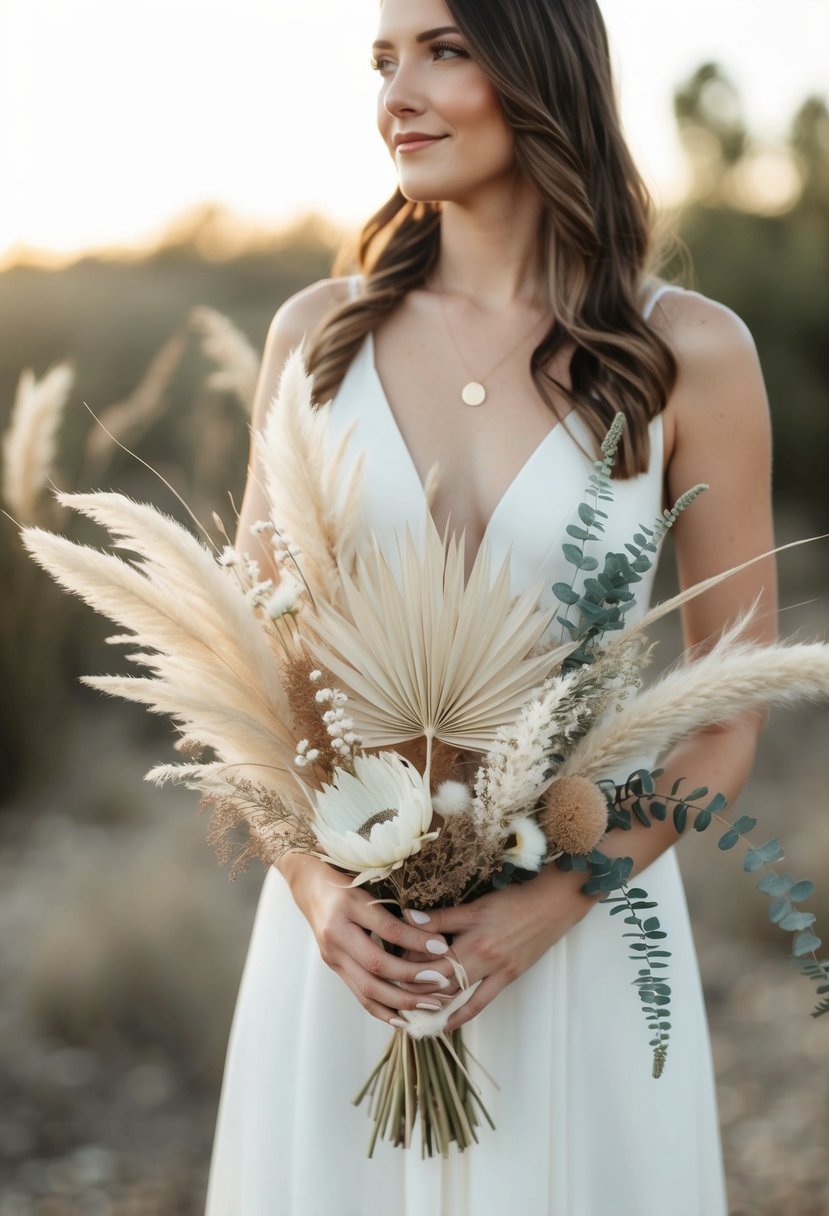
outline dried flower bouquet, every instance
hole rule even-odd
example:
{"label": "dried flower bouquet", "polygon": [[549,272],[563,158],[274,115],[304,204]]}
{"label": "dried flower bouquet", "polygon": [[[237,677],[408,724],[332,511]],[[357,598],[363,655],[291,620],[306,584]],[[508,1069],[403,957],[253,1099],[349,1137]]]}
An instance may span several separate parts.
{"label": "dried flower bouquet", "polygon": [[[400,535],[393,555],[357,531],[362,458],[345,467],[347,432],[335,446],[328,443],[328,406],[315,407],[300,351],[291,353],[259,442],[271,514],[254,528],[280,574],[278,582],[261,576],[259,561],[229,545],[210,548],[158,510],[112,493],[60,494],[60,502],[105,526],[129,561],[33,527],[22,530],[27,549],[59,582],[130,631],[107,640],[136,647],[127,655],[146,675],[86,677],[91,686],[144,704],[177,723],[184,762],[155,767],[146,778],[187,783],[213,811],[210,839],[235,873],[255,855],[270,865],[288,849],[316,854],[398,911],[456,904],[513,881],[527,881],[547,863],[585,871],[584,891],[603,893],[612,915],[623,912],[658,1076],[664,1067],[670,1033],[669,949],[648,893],[630,885],[631,858],[608,859],[598,847],[606,832],[672,815],[678,831],[722,821],[721,849],[728,849],[756,826],[750,816],[724,820],[725,798],[703,788],[656,797],[657,770],[637,770],[620,786],[607,777],[633,753],[657,754],[706,723],[726,720],[749,706],[829,695],[829,647],[822,644],[759,646],[746,639],[751,612],[730,627],[707,656],[668,672],[648,690],[633,696],[649,653],[644,634],[651,622],[735,572],[726,571],[653,608],[633,626],[624,617],[668,527],[705,487],[697,485],[618,553],[595,554],[613,496],[612,465],[624,422],[619,414],[609,431],[563,550],[574,577],[552,588],[560,607],[541,607],[542,583],[511,596],[508,561],[493,573],[486,544],[465,579],[462,538],[440,536],[427,512],[422,542]],[[373,1124],[369,1154],[379,1136],[409,1147],[418,1122],[423,1154],[468,1148],[486,1112],[460,1032],[445,1032],[448,1017],[475,991],[456,962],[459,989],[440,1012],[409,1011],[355,1102],[368,1098]],[[783,855],[777,840],[747,851],[743,868],[766,870],[757,886],[772,898],[771,919],[795,933],[793,955],[821,995],[829,991],[829,963],[817,960],[813,915],[796,909],[813,887],[773,868]],[[472,780],[458,761],[471,755],[476,766]]]}

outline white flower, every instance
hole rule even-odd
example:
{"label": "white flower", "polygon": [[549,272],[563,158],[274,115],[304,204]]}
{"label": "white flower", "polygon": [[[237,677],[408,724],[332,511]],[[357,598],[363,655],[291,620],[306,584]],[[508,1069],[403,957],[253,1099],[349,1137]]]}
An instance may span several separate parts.
{"label": "white flower", "polygon": [[472,808],[472,796],[468,786],[461,782],[450,780],[444,780],[438,787],[433,800],[433,806],[436,811],[445,818],[453,815],[465,813]]}
{"label": "white flower", "polygon": [[238,552],[232,546],[225,546],[221,554],[218,559],[219,564],[226,567],[232,567],[238,564],[239,558]]}
{"label": "white flower", "polygon": [[421,848],[423,841],[434,838],[438,833],[429,831],[432,817],[432,806],[427,783],[414,767],[395,753],[385,752],[376,755],[357,756],[354,760],[355,775],[336,769],[335,784],[325,785],[315,798],[315,831],[323,859],[356,875],[352,885],[386,877]]}
{"label": "white flower", "polygon": [[529,816],[516,816],[510,821],[509,830],[516,838],[515,844],[504,852],[504,859],[519,868],[534,871],[539,870],[548,850],[548,842],[544,833],[535,820]]}
{"label": "white flower", "polygon": [[273,621],[289,614],[295,615],[298,610],[297,603],[304,589],[301,583],[296,580],[283,576],[272,594],[263,605],[266,613]]}

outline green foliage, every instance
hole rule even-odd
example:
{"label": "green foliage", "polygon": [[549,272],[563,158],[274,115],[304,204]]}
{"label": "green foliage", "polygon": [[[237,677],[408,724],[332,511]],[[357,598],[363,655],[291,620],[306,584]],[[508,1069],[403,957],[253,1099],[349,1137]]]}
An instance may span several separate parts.
{"label": "green foliage", "polygon": [[[624,616],[636,601],[635,586],[652,566],[662,540],[678,517],[707,486],[701,483],[681,495],[672,508],[663,512],[650,528],[644,525],[634,534],[632,543],[624,544],[629,553],[606,552],[599,570],[599,559],[585,552],[586,545],[598,541],[605,530],[606,512],[599,509],[599,502],[613,502],[613,484],[610,476],[625,423],[624,415],[617,412],[601,445],[603,459],[595,462],[582,502],[577,507],[577,521],[567,525],[566,532],[572,539],[562,544],[563,558],[574,570],[571,582],[559,581],[552,586],[553,593],[566,610],[556,618],[565,634],[581,644],[563,663],[564,672],[594,663],[604,634],[624,629]],[[571,620],[570,609],[576,609],[577,619]],[[581,590],[575,588],[581,577]]]}
{"label": "green foliage", "polygon": [[[720,851],[728,851],[757,826],[757,819],[743,814],[730,824],[719,813],[728,805],[725,795],[716,792],[704,806],[699,801],[709,796],[708,786],[697,787],[682,798],[678,797],[684,778],[673,781],[670,794],[655,795],[655,780],[665,772],[661,767],[651,770],[639,769],[630,774],[623,784],[601,783],[610,807],[608,829],[631,830],[634,815],[645,827],[651,827],[653,818],[663,822],[667,813],[667,803],[673,803],[673,820],[676,831],[681,834],[686,830],[690,812],[695,830],[704,832],[715,818],[728,828],[718,841]],[[815,885],[808,879],[796,880],[790,873],[780,874],[772,869],[773,863],[783,859],[784,855],[779,839],[773,838],[763,844],[747,848],[743,860],[743,871],[750,873],[764,867],[769,871],[760,878],[756,888],[770,898],[769,917],[772,923],[794,935],[792,951],[795,958],[814,953],[823,943],[811,928],[817,918],[813,913],[797,909],[794,905],[812,897]],[[829,963],[819,963],[815,958],[813,966],[829,968]],[[829,1011],[827,1005],[815,1011],[815,1015]],[[606,890],[595,881],[592,890]],[[582,889],[588,891],[588,883]]]}
{"label": "green foliage", "polygon": [[[667,936],[655,914],[642,920],[639,913],[658,907],[643,888],[626,886],[634,863],[631,857],[610,858],[597,849],[586,855],[564,855],[556,861],[561,870],[589,871],[590,876],[580,889],[586,894],[604,893],[603,904],[611,905],[610,916],[626,911],[624,923],[633,926],[624,936],[637,939],[630,943],[630,957],[640,969],[633,983],[637,988],[643,1011],[652,1033],[650,1045],[653,1049],[653,1074],[656,1079],[662,1075],[669,1043],[671,990],[668,975],[654,973],[666,971],[670,952],[664,944]],[[621,891],[615,898],[612,892]]]}
{"label": "green foliage", "polygon": [[829,982],[829,960],[804,960],[794,954],[791,961],[811,980],[817,984],[817,995],[823,997],[812,1012],[812,1017],[819,1017],[829,1012]]}
{"label": "green foliage", "polygon": [[661,926],[658,916],[652,915],[642,919],[639,913],[657,907],[655,901],[649,900],[643,888],[627,888],[622,884],[622,894],[616,897],[606,896],[602,903],[611,904],[610,916],[625,912],[624,923],[633,927],[623,936],[636,939],[630,943],[630,957],[640,968],[633,983],[637,988],[645,1016],[653,1036],[650,1041],[653,1052],[653,1075],[656,1079],[662,1075],[669,1045],[671,988],[668,976],[662,973],[667,969],[670,952],[664,944],[667,935]]}

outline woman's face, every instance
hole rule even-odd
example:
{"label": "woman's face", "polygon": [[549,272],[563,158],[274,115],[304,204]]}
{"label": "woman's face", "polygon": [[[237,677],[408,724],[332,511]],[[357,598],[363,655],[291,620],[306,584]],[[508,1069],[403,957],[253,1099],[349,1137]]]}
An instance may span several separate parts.
{"label": "woman's face", "polygon": [[[471,59],[462,36],[457,30],[443,0],[383,0],[373,60],[381,80],[377,111],[378,129],[396,165],[402,195],[413,201],[460,201],[494,184],[504,185],[512,178],[514,162],[513,136],[490,81]],[[408,150],[394,140],[415,132],[439,138],[427,144],[412,143]]]}

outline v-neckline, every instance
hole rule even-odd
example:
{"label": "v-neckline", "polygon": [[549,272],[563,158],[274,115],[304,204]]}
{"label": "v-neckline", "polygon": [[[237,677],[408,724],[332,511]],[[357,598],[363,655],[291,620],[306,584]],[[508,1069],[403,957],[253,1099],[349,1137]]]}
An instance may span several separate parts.
{"label": "v-neckline", "polygon": [[[420,498],[431,515],[424,484],[407,444],[376,367],[373,332],[369,329],[366,341],[366,349],[369,369],[376,386],[380,402],[394,430],[398,443],[418,489]],[[524,473],[536,460],[554,435],[561,431],[568,433],[560,420],[542,438],[516,472],[497,501],[484,528],[472,565],[487,542],[491,531],[505,504],[521,481]],[[565,421],[578,420],[577,412],[571,409],[565,416]],[[452,532],[459,534],[458,528],[451,528]]]}

